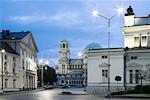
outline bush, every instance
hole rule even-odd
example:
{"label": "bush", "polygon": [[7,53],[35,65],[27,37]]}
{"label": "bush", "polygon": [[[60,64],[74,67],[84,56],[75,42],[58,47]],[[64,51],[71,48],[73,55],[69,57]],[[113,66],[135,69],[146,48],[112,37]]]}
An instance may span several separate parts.
{"label": "bush", "polygon": [[138,85],[135,87],[135,91],[139,93],[150,93],[150,85],[140,86],[142,85]]}

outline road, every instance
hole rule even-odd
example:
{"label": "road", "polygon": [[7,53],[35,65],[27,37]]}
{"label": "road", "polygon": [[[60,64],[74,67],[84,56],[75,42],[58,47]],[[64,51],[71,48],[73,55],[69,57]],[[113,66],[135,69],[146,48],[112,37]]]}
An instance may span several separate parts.
{"label": "road", "polygon": [[[54,89],[50,90],[47,90],[35,92],[23,93],[12,94],[0,95],[0,100],[110,100],[110,98],[106,98],[94,95],[59,95],[59,93],[60,93],[64,90],[60,89]],[[132,100],[134,99],[120,98],[111,98],[111,100]],[[71,89],[71,91],[75,91],[76,93],[79,91]],[[137,99],[140,100],[144,100],[142,99]],[[67,91],[69,91],[68,89]],[[81,92],[80,90],[79,92]]]}

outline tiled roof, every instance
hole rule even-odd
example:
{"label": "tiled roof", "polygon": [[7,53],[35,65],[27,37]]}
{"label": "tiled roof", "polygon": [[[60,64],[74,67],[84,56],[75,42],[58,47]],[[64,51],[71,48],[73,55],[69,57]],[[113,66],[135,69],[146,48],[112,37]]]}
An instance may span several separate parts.
{"label": "tiled roof", "polygon": [[70,64],[83,64],[83,59],[70,59]]}
{"label": "tiled roof", "polygon": [[5,42],[0,42],[0,50],[5,49],[6,52],[19,55],[18,53],[9,46],[10,45]]}
{"label": "tiled roof", "polygon": [[29,31],[25,32],[24,31],[20,32],[11,32],[8,30],[4,31],[6,30],[2,30],[2,32],[0,32],[0,40],[19,40],[23,38],[28,34],[31,33]]}

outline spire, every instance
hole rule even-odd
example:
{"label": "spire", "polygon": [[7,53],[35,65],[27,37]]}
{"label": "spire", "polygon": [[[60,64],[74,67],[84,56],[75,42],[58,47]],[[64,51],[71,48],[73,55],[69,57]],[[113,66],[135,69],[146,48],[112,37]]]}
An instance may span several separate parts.
{"label": "spire", "polygon": [[134,15],[133,8],[132,10],[131,4],[127,10],[127,14],[126,12],[125,16],[131,15]]}

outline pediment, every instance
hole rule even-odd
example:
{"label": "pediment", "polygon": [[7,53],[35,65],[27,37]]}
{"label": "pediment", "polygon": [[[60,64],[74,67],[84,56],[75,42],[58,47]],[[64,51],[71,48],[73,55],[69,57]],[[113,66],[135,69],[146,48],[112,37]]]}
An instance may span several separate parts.
{"label": "pediment", "polygon": [[98,66],[101,67],[108,67],[108,63],[104,63],[106,62],[102,63]]}
{"label": "pediment", "polygon": [[139,67],[144,66],[138,63],[132,62],[134,63],[130,63],[126,65],[129,67]]}

